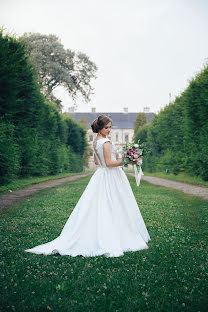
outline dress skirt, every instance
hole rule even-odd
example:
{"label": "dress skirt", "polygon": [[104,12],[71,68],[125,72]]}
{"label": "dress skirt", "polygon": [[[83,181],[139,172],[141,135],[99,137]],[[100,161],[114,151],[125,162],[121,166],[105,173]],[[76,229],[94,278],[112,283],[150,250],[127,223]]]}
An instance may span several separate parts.
{"label": "dress skirt", "polygon": [[93,175],[62,230],[59,236],[53,240],[44,244],[25,250],[27,252],[48,255],[57,253],[61,255],[91,257],[103,255],[107,257],[116,257],[123,256],[125,251],[136,251],[149,248],[147,244],[150,238],[126,174],[121,167],[112,167],[110,168],[98,167]]}

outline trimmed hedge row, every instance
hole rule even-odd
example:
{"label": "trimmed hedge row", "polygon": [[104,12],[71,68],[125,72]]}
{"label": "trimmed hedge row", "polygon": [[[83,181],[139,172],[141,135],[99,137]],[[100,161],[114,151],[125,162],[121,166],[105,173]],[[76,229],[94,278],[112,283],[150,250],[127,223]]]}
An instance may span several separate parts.
{"label": "trimmed hedge row", "polygon": [[168,105],[163,109],[155,117],[151,123],[144,126],[138,130],[135,135],[135,143],[140,139],[146,146],[146,155],[143,168],[151,172],[162,171],[168,169],[175,174],[184,171],[191,175],[201,176],[206,182],[208,179],[208,96],[208,65],[205,65],[202,71],[195,76],[189,83],[189,86],[175,99],[174,103]]}
{"label": "trimmed hedge row", "polygon": [[60,113],[57,107],[52,102],[47,102],[41,93],[37,81],[35,71],[25,51],[25,44],[19,40],[8,35],[4,35],[0,31],[0,184],[4,184],[9,182],[18,177],[52,175],[61,172],[78,172],[83,170],[84,154],[87,147],[86,135],[86,131],[74,120],[69,115]]}

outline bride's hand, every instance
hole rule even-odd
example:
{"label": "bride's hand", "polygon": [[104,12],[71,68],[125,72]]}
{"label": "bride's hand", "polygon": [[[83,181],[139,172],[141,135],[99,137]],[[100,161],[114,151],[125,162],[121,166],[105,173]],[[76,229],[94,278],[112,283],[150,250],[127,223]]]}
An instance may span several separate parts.
{"label": "bride's hand", "polygon": [[138,158],[137,160],[136,158],[136,163],[138,164],[141,160],[142,162],[142,158]]}

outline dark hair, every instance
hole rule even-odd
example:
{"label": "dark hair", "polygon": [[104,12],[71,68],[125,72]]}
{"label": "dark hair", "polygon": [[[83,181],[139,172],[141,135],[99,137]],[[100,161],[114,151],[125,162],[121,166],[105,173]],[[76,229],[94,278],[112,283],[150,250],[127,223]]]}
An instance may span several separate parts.
{"label": "dark hair", "polygon": [[105,115],[99,115],[91,124],[92,131],[96,133],[97,133],[102,129],[110,122],[112,123],[112,119],[109,117]]}

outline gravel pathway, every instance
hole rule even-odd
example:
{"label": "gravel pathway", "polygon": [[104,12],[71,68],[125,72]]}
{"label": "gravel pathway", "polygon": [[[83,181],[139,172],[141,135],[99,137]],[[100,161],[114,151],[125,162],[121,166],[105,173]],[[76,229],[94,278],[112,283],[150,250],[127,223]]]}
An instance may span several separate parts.
{"label": "gravel pathway", "polygon": [[[181,191],[187,194],[191,194],[192,195],[201,197],[206,200],[208,200],[208,188],[206,187],[194,185],[187,183],[169,180],[167,179],[160,178],[149,176],[144,176],[146,175],[142,176],[142,180],[146,181],[152,184],[173,188]],[[128,173],[129,175],[134,176],[134,173]]]}
{"label": "gravel pathway", "polygon": [[92,174],[93,173],[89,173],[85,174],[75,175],[69,177],[52,180],[41,183],[36,184],[23,189],[13,191],[10,193],[5,194],[0,196],[0,208],[6,208],[11,206],[17,202],[21,200],[29,197],[35,192],[43,189],[56,187],[62,184],[70,182]]}
{"label": "gravel pathway", "polygon": [[[10,193],[5,194],[0,196],[0,208],[6,208],[11,206],[21,200],[30,197],[35,192],[43,189],[56,187],[62,184],[68,183],[89,175],[93,174],[92,171],[91,173],[76,175],[64,178],[57,179],[48,181],[41,183],[36,184],[20,190],[13,191]],[[152,184],[173,188],[188,194],[201,197],[206,200],[208,200],[208,188],[204,187],[176,181],[149,176],[142,176],[142,180],[146,181]],[[134,176],[134,173],[125,173],[133,176]]]}

